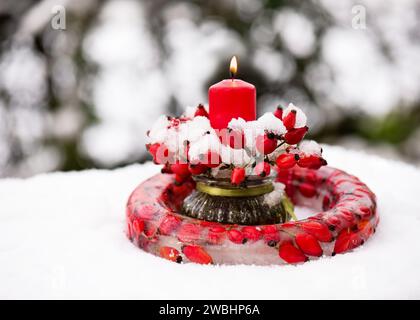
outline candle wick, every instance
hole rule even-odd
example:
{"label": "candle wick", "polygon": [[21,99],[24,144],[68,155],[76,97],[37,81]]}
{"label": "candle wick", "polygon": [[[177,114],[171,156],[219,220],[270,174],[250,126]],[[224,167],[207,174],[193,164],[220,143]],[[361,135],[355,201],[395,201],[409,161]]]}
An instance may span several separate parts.
{"label": "candle wick", "polygon": [[232,82],[233,80],[234,82],[235,74],[234,72],[230,72]]}

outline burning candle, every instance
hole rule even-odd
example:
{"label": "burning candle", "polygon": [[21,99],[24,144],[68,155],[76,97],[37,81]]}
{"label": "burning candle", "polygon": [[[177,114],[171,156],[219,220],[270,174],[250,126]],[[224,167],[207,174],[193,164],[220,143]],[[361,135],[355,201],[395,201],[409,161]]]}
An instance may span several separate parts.
{"label": "burning candle", "polygon": [[229,122],[234,118],[242,118],[247,121],[251,121],[256,119],[256,88],[251,84],[241,80],[234,78],[237,71],[237,61],[235,55],[231,60],[230,67],[231,79],[226,79],[211,86],[208,91],[209,99],[209,117],[211,125],[214,129],[221,129],[226,128]]}

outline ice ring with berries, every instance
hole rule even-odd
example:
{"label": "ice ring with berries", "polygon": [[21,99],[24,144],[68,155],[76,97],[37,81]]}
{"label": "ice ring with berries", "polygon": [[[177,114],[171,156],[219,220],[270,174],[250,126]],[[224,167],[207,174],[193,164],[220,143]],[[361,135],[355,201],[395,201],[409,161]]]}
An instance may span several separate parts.
{"label": "ice ring with berries", "polygon": [[140,184],[131,195],[128,201],[126,213],[128,238],[137,246],[147,252],[178,263],[192,262],[202,264],[235,264],[276,265],[301,263],[321,257],[344,253],[361,245],[374,233],[379,221],[377,213],[375,196],[371,190],[356,177],[334,168],[325,166],[317,170],[296,166],[287,170],[278,170],[277,181],[283,183],[288,196],[296,206],[306,207],[319,212],[305,219],[277,224],[251,225],[226,224],[191,218],[179,213],[184,199],[196,188],[193,180],[186,181],[182,184],[177,184],[173,174],[158,174]]}

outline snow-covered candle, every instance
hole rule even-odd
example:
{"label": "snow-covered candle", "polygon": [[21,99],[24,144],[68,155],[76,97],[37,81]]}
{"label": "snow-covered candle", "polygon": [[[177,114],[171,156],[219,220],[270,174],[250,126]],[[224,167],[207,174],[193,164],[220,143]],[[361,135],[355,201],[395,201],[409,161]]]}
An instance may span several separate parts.
{"label": "snow-covered candle", "polygon": [[208,93],[209,99],[209,117],[211,125],[214,129],[225,129],[230,121],[235,118],[241,118],[247,121],[252,121],[256,119],[256,91],[255,86],[247,82],[234,78],[237,71],[237,61],[235,55],[231,61],[230,67],[231,79],[226,79],[211,86]]}

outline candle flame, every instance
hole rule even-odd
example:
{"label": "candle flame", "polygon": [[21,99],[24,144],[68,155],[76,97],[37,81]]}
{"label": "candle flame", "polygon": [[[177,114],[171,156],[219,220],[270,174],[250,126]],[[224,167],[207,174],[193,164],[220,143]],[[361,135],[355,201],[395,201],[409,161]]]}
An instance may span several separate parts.
{"label": "candle flame", "polygon": [[237,72],[238,65],[236,56],[233,56],[230,62],[230,71],[232,78],[234,77]]}

